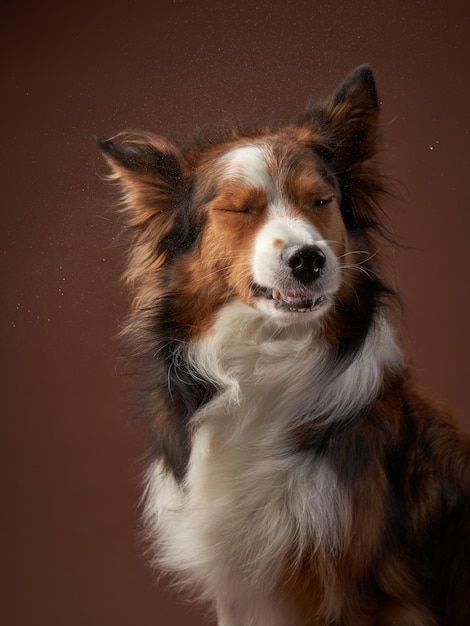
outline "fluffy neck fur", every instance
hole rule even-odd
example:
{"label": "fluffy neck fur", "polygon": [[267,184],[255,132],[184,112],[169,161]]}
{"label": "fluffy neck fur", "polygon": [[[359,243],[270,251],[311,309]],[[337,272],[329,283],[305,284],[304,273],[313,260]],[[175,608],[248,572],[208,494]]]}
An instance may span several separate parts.
{"label": "fluffy neck fur", "polygon": [[[195,369],[218,389],[211,401],[198,410],[191,420],[193,431],[191,454],[184,483],[179,486],[159,461],[152,467],[149,477],[146,518],[152,535],[159,537],[163,564],[180,571],[188,582],[195,583],[202,597],[233,597],[234,576],[238,583],[242,607],[250,596],[261,597],[281,615],[282,611],[272,596],[287,559],[300,560],[307,549],[312,549],[330,557],[343,551],[351,538],[351,505],[348,494],[325,458],[298,445],[295,432],[304,425],[318,424],[323,427],[351,419],[380,393],[385,370],[400,368],[401,359],[388,324],[381,316],[377,316],[360,350],[347,366],[336,370],[331,364],[330,351],[317,330],[308,326],[275,327],[271,323],[260,324],[258,314],[240,303],[232,303],[223,308],[211,332],[190,347],[189,356]],[[264,614],[255,623],[266,623]],[[288,619],[279,623],[296,623]]]}
{"label": "fluffy neck fur", "polygon": [[[271,401],[280,412],[291,415],[298,425],[320,419],[323,426],[335,421],[353,417],[356,412],[375,399],[381,387],[385,369],[393,369],[400,365],[401,357],[389,325],[380,312],[376,313],[366,337],[351,361],[336,362],[334,353],[322,337],[321,326],[312,325],[279,326],[271,321],[260,322],[260,315],[245,305],[235,302],[222,309],[211,332],[190,346],[189,359],[196,371],[220,392],[213,401],[231,407],[251,404],[264,393],[264,405],[267,410]],[[201,410],[197,421],[203,420],[204,410]]]}

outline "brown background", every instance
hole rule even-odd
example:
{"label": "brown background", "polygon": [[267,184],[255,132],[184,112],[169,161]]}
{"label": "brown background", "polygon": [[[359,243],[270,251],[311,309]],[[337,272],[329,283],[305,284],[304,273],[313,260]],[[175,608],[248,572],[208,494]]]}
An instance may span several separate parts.
{"label": "brown background", "polygon": [[123,262],[123,249],[116,241],[117,227],[111,207],[113,194],[100,178],[106,171],[90,135],[109,134],[133,126],[179,138],[202,125],[236,117],[255,119],[266,112],[297,113],[311,93],[328,91],[359,63],[370,62],[375,70],[382,102],[387,171],[397,180],[398,199],[388,205],[402,248],[393,267],[404,299],[406,348],[414,360],[419,381],[435,397],[451,405],[462,427],[470,431],[468,375],[469,333],[469,85],[470,31],[466,2],[377,1],[329,2],[276,0],[208,2],[84,2],[78,3],[5,2],[2,10],[2,176],[1,311],[2,523],[2,623],[9,626],[200,625],[196,608],[183,605],[147,568],[138,541],[139,456],[145,445],[138,426],[128,419],[129,382],[116,374],[116,331],[128,303],[118,281]]}

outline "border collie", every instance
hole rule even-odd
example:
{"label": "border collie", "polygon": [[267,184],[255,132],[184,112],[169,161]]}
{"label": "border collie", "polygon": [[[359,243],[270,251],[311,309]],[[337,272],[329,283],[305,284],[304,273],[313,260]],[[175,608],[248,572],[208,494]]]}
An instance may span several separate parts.
{"label": "border collie", "polygon": [[180,147],[161,137],[139,131],[97,141],[122,189],[126,225],[131,241],[127,274],[135,300],[124,333],[142,372],[142,410],[149,420],[154,448],[146,479],[145,520],[157,566],[173,571],[190,592],[213,607],[219,626],[378,626],[470,625],[469,444],[450,419],[416,392],[390,324],[390,300],[395,295],[384,280],[380,254],[384,231],[380,201],[385,187],[376,159],[379,104],[371,68],[361,65],[328,97],[311,101],[296,121],[256,129],[236,128]]}

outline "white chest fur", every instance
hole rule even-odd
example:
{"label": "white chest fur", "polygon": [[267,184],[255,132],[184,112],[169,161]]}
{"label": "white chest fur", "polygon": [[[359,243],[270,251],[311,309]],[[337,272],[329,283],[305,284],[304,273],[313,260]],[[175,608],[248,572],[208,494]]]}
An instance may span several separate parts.
{"label": "white chest fur", "polygon": [[[181,487],[156,463],[149,473],[146,514],[150,532],[158,537],[159,559],[166,567],[178,570],[209,599],[232,598],[235,605],[237,593],[264,597],[274,586],[289,550],[295,545],[300,550],[313,542],[334,553],[349,534],[350,504],[334,472],[325,461],[295,449],[292,439],[293,429],[307,420],[321,419],[326,423],[340,419],[371,400],[379,391],[384,367],[396,365],[400,358],[388,325],[382,321],[377,321],[358,356],[348,368],[334,377],[325,376],[326,350],[312,330],[304,326],[277,328],[262,325],[258,314],[242,304],[230,304],[222,311],[212,332],[191,348],[190,357],[196,369],[215,384],[219,391],[213,400],[194,416],[195,433],[186,481]],[[295,623],[280,617],[276,624]],[[251,607],[250,614],[255,615],[256,609]]]}

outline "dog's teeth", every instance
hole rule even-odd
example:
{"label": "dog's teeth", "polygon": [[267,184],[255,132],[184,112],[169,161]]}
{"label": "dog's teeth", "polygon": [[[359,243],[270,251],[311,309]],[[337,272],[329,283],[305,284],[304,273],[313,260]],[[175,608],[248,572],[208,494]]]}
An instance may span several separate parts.
{"label": "dog's teeth", "polygon": [[280,294],[279,290],[275,289],[273,289],[272,292],[272,296],[274,300],[277,300],[279,298]]}
{"label": "dog's teeth", "polygon": [[290,295],[284,294],[281,292],[281,295],[284,301],[285,301],[292,304],[294,303],[298,303],[303,301],[302,298],[294,295]]}

